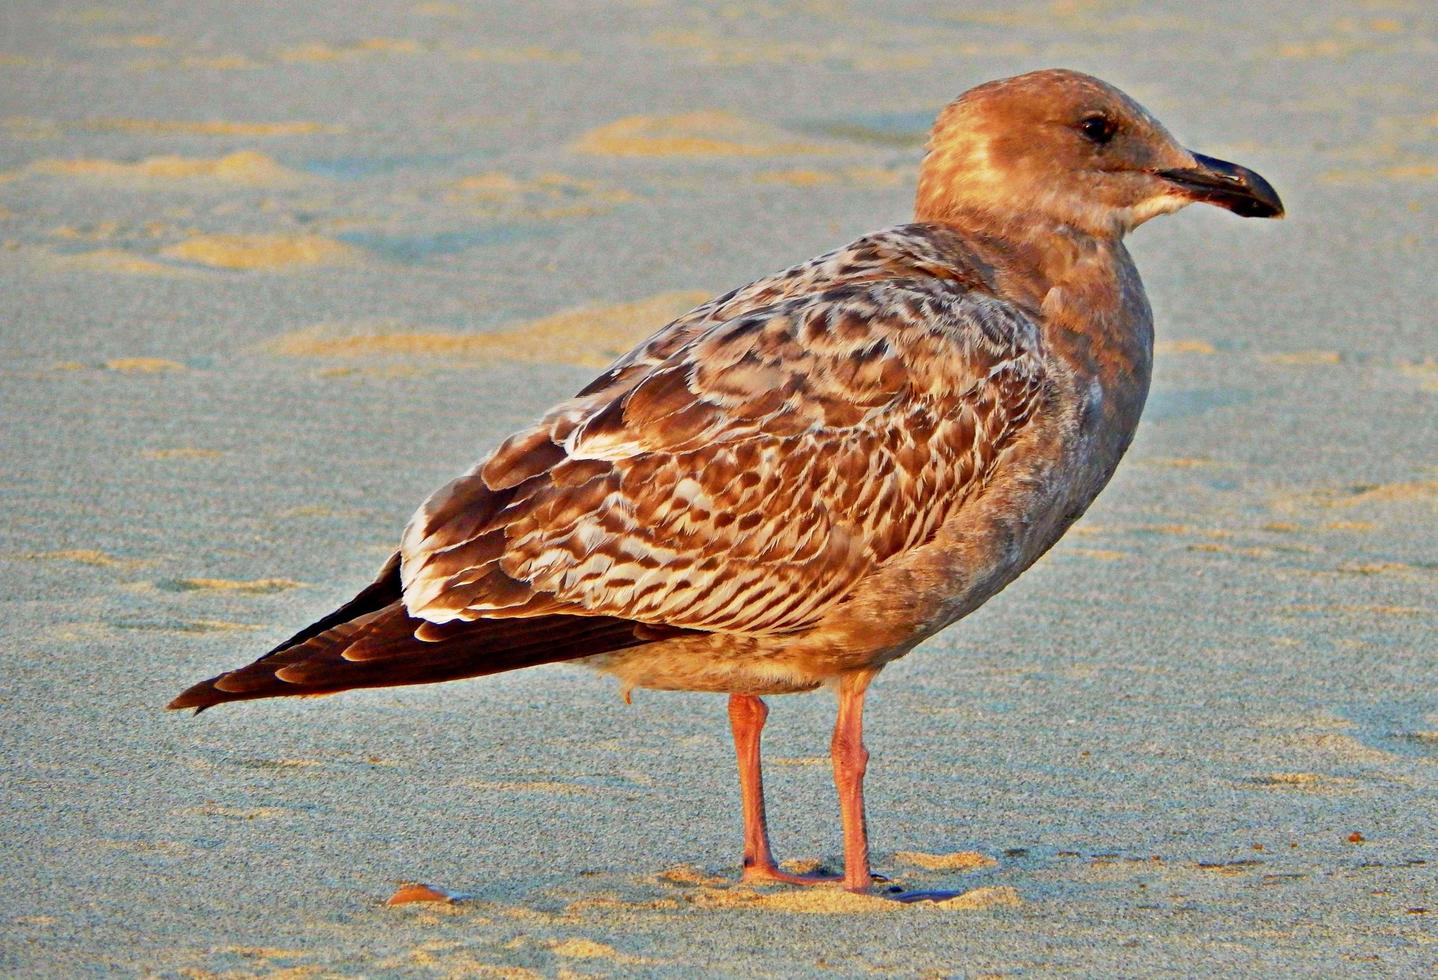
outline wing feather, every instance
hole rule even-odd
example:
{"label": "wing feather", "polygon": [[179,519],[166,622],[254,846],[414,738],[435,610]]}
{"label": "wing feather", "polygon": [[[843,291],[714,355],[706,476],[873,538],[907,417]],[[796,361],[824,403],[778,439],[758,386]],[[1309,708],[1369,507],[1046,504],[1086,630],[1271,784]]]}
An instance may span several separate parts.
{"label": "wing feather", "polygon": [[410,614],[432,623],[554,613],[613,617],[680,628],[777,634],[811,627],[871,570],[930,539],[949,516],[981,487],[1046,390],[1037,331],[1028,315],[982,288],[977,274],[926,253],[926,239],[900,229],[878,244],[868,241],[709,303],[661,331],[534,428],[516,434],[479,466],[435,495],[412,519],[402,548],[404,601]]}

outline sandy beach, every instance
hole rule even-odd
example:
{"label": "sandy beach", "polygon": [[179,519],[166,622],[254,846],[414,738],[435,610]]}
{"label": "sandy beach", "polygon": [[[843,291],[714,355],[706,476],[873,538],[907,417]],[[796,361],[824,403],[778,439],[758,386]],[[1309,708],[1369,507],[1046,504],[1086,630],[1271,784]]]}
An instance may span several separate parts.
{"label": "sandy beach", "polygon": [[[19,977],[640,976],[1429,976],[1438,968],[1438,247],[1438,14],[1423,2],[1234,3],[1217,16],[1183,2],[464,2],[52,4],[15,0],[0,9],[0,698],[0,974]],[[1253,223],[1204,207],[1141,228],[1130,242],[1153,304],[1159,339],[1154,389],[1136,442],[1108,491],[1057,548],[1001,596],[884,672],[870,693],[868,810],[877,867],[903,886],[965,891],[954,903],[909,906],[836,892],[738,886],[739,798],[722,697],[641,692],[626,706],[612,681],[563,664],[462,683],[222,706],[198,718],[162,709],[187,684],[250,660],[369,581],[419,500],[666,320],[709,296],[908,217],[925,129],[943,103],[982,80],[1056,64],[1095,73],[1130,91],[1194,149],[1256,168],[1283,193],[1288,220]],[[771,824],[781,857],[836,866],[841,843],[827,756],[832,696],[775,697],[765,743]],[[414,880],[468,896],[454,904],[383,904]]]}

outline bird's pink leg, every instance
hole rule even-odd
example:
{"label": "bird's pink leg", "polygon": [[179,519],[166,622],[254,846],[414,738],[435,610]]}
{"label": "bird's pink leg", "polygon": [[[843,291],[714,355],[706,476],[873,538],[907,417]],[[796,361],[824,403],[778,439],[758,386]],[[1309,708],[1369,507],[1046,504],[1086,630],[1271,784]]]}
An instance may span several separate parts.
{"label": "bird's pink leg", "polygon": [[[862,739],[862,719],[865,693],[876,671],[860,671],[842,676],[839,688],[837,717],[830,747],[840,807],[844,846],[845,871],[842,886],[850,892],[871,893],[875,879],[871,872],[863,794],[863,781],[869,756]],[[903,902],[944,901],[960,893],[949,891],[902,891],[895,887],[886,887],[881,896]]]}
{"label": "bird's pink leg", "polygon": [[873,675],[869,672],[857,672],[843,677],[840,683],[837,715],[831,745],[831,754],[840,807],[845,861],[844,888],[850,891],[868,892],[872,885],[863,797],[863,782],[869,755],[862,741],[862,716],[865,692]]}
{"label": "bird's pink leg", "polygon": [[835,880],[837,876],[818,874],[796,874],[783,871],[778,867],[771,850],[767,832],[760,752],[761,733],[769,711],[762,699],[754,695],[732,694],[729,703],[729,713],[736,751],[742,799],[744,830],[743,881],[773,881],[806,885]]}

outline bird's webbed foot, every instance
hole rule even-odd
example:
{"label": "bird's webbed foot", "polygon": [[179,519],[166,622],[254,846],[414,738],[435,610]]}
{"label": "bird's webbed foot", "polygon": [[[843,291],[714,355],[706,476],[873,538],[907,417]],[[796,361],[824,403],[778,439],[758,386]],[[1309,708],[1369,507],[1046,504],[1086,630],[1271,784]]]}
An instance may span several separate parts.
{"label": "bird's webbed foot", "polygon": [[814,885],[831,884],[842,880],[843,874],[829,871],[821,867],[809,872],[793,872],[785,871],[772,861],[762,862],[746,863],[740,881],[747,884],[771,882],[795,885]]}

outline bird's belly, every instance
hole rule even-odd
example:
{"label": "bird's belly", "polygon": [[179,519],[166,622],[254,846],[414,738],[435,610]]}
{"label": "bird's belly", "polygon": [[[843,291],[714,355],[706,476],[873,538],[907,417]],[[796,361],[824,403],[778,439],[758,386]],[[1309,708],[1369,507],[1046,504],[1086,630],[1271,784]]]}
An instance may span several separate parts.
{"label": "bird's belly", "polygon": [[676,638],[587,658],[581,664],[616,676],[625,692],[636,688],[767,695],[804,692],[814,689],[842,671],[829,658],[806,655],[804,642],[788,637],[760,637],[730,634],[707,634],[698,636]]}

